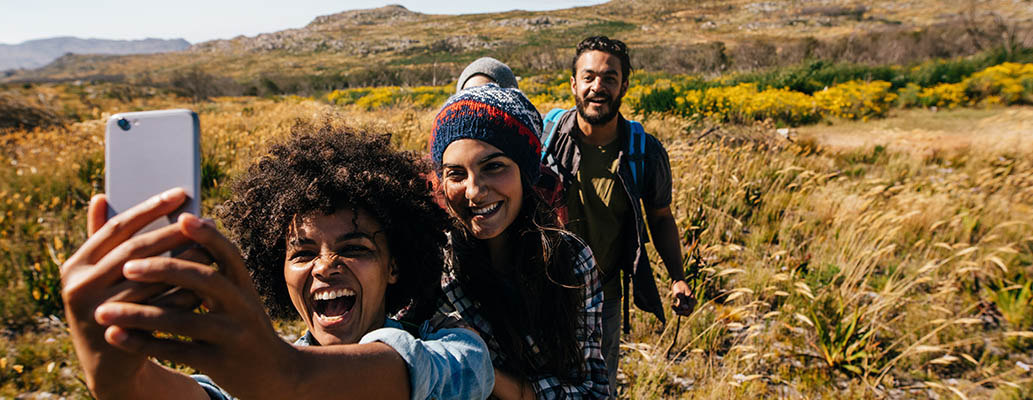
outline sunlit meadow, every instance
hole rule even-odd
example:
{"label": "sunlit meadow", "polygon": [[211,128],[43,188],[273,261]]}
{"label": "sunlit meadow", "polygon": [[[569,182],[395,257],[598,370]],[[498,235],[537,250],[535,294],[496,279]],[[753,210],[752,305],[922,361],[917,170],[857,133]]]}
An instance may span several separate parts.
{"label": "sunlit meadow", "polygon": [[[633,312],[632,334],[623,338],[620,391],[625,398],[901,398],[942,396],[968,398],[1030,398],[1033,393],[1033,156],[1026,150],[971,147],[920,152],[893,150],[888,146],[828,148],[811,139],[777,135],[776,127],[880,118],[906,107],[998,107],[1029,103],[1033,89],[1033,72],[1028,64],[1003,64],[974,73],[960,82],[895,87],[887,82],[851,80],[811,93],[744,82],[715,83],[694,90],[679,85],[693,77],[634,83],[624,108],[660,138],[670,153],[674,180],[674,210],[684,236],[685,268],[697,271],[692,282],[701,302],[691,317],[671,317],[665,327],[643,312]],[[435,109],[449,94],[451,86],[338,90],[319,97],[223,97],[195,103],[166,93],[114,84],[90,85],[58,84],[8,88],[1,100],[49,109],[63,124],[2,131],[0,159],[0,308],[0,398],[47,393],[72,397],[88,397],[61,315],[58,267],[85,239],[85,207],[89,197],[103,189],[103,134],[105,118],[115,112],[184,107],[197,111],[202,123],[203,212],[209,213],[228,195],[226,185],[270,143],[281,139],[298,123],[332,123],[392,134],[398,148],[423,151]],[[572,105],[563,75],[528,77],[520,84],[541,111]],[[278,321],[284,335],[298,335],[297,322]],[[668,280],[660,265],[654,265],[659,281]]]}

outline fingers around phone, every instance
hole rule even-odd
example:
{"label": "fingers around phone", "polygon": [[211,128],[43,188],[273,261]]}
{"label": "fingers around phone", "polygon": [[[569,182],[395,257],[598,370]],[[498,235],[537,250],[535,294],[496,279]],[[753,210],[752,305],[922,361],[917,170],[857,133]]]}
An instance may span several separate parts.
{"label": "fingers around phone", "polygon": [[239,287],[251,287],[251,280],[239,250],[232,242],[219,232],[211,221],[207,221],[185,213],[178,218],[183,229],[183,234],[205,248],[212,257],[219,265],[219,269],[228,279]]}
{"label": "fingers around phone", "polygon": [[[216,343],[225,342],[232,335],[235,330],[229,328],[229,324],[223,316],[216,314],[201,314],[178,308],[159,307],[135,303],[117,302],[106,302],[98,307],[93,315],[98,324],[108,326],[116,326],[129,330],[135,330],[149,332],[161,332],[188,337],[194,340]],[[113,343],[106,335],[105,339],[114,346],[119,343]]]}
{"label": "fingers around phone", "polygon": [[213,268],[179,259],[158,257],[154,258],[134,260],[125,263],[122,272],[127,279],[139,282],[159,282],[172,285],[191,291],[201,299],[208,308],[215,312],[219,312],[227,310],[242,311],[251,309],[250,305],[239,288]]}
{"label": "fingers around phone", "polygon": [[106,301],[139,303],[161,307],[177,308],[187,310],[193,310],[200,306],[202,301],[196,294],[189,290],[171,286],[164,283],[138,282],[127,280],[120,282],[112,287]]}
{"label": "fingers around phone", "polygon": [[89,272],[89,280],[104,285],[112,285],[122,278],[122,265],[131,260],[157,256],[190,243],[189,239],[183,236],[177,224],[173,224],[124,241],[108,253],[96,263],[96,268]]}
{"label": "fingers around phone", "polygon": [[97,194],[90,198],[87,215],[87,228],[88,236],[92,236],[96,232],[107,222],[107,204],[106,195],[102,194]]}
{"label": "fingers around phone", "polygon": [[[93,264],[117,246],[156,219],[164,216],[176,210],[186,200],[186,192],[181,188],[174,188],[153,197],[106,221],[75,254],[85,258],[85,262]],[[104,212],[106,213],[106,199],[105,202]]]}
{"label": "fingers around phone", "polygon": [[[87,263],[82,258],[76,259],[71,258],[61,267],[62,285],[62,297],[67,307],[71,307],[74,314],[80,312],[91,312],[92,308],[111,295],[115,295],[128,288],[112,288],[123,282],[122,267],[127,260],[151,256],[170,250],[189,242],[181,233],[178,226],[170,225],[131,239],[121,244],[97,263]],[[135,296],[149,296],[155,294],[152,290]]]}
{"label": "fingers around phone", "polygon": [[127,302],[142,302],[156,297],[172,289],[172,286],[164,283],[140,282],[124,280],[110,287],[108,296],[105,297],[106,301]]}
{"label": "fingers around phone", "polygon": [[193,291],[181,288],[176,288],[158,297],[148,301],[147,304],[160,307],[168,307],[193,310],[202,304],[202,299]]}
{"label": "fingers around phone", "polygon": [[212,346],[201,342],[186,342],[178,340],[157,338],[147,332],[127,329],[119,326],[110,326],[104,333],[105,341],[112,346],[128,352],[147,355],[160,359],[193,366],[204,369],[204,361],[211,357],[213,350]]}
{"label": "fingers around phone", "polygon": [[205,265],[210,265],[215,262],[214,258],[209,254],[207,250],[202,247],[193,247],[175,256],[176,258]]}
{"label": "fingers around phone", "polygon": [[[92,238],[97,231],[107,222],[107,204],[106,195],[102,194],[95,194],[90,200],[87,212],[87,229],[88,237]],[[64,263],[59,267],[63,282],[68,272],[73,266],[82,265],[88,260],[83,260],[84,255],[89,248],[86,245],[92,242],[89,240],[79,249]]]}

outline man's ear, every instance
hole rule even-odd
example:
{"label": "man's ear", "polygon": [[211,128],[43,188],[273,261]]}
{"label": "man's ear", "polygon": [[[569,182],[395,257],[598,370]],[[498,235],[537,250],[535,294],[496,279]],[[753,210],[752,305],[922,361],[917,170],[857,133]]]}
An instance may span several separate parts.
{"label": "man's ear", "polygon": [[628,89],[630,80],[624,80],[621,85],[620,96],[618,97],[622,98],[626,93]]}
{"label": "man's ear", "polygon": [[575,76],[572,75],[570,78],[570,88],[572,93],[575,97],[576,99],[577,94],[575,82]]}
{"label": "man's ear", "polygon": [[389,265],[389,269],[388,284],[393,284],[397,283],[399,275],[399,269],[396,263],[394,258],[391,258]]}

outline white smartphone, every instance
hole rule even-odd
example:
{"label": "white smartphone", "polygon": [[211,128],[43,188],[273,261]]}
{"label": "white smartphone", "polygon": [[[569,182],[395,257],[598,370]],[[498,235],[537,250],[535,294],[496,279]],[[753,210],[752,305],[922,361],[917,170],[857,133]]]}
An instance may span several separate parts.
{"label": "white smartphone", "polygon": [[142,234],[175,222],[181,212],[187,212],[200,216],[200,128],[197,114],[187,109],[166,110],[122,113],[111,116],[107,122],[105,144],[105,192],[107,196],[109,218],[134,206],[155,195],[176,187],[186,190],[188,198],[186,204],[165,218],[159,218],[137,233]]}

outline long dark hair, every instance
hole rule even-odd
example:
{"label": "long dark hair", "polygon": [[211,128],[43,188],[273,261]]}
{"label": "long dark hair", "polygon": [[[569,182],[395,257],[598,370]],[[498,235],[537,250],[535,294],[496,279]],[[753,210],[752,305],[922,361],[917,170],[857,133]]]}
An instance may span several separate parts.
{"label": "long dark hair", "polygon": [[[484,241],[476,239],[462,223],[453,217],[452,247],[446,256],[446,262],[452,265],[465,295],[479,304],[481,314],[491,325],[492,334],[503,354],[504,363],[495,366],[522,379],[537,375],[553,375],[568,383],[583,381],[585,372],[582,349],[577,338],[578,324],[583,318],[581,311],[585,301],[582,294],[584,282],[577,281],[574,273],[575,253],[571,245],[563,238],[564,232],[559,228],[554,209],[547,204],[522,175],[523,205],[517,217],[509,228],[514,236],[515,256],[513,271],[500,272],[491,266],[487,245]],[[537,349],[533,349],[525,337],[530,337]]]}

